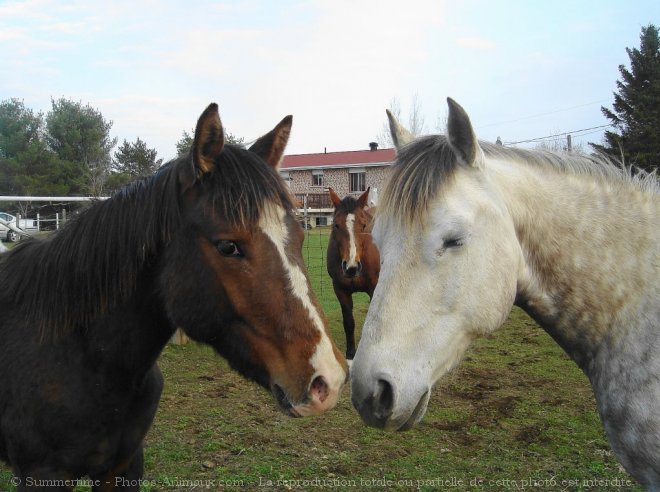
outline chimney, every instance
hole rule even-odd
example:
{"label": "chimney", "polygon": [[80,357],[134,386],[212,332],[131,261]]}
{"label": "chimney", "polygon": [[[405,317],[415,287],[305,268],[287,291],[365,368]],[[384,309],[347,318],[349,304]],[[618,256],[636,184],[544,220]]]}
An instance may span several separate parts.
{"label": "chimney", "polygon": [[375,151],[378,150],[378,143],[376,142],[370,142],[369,145],[371,151]]}

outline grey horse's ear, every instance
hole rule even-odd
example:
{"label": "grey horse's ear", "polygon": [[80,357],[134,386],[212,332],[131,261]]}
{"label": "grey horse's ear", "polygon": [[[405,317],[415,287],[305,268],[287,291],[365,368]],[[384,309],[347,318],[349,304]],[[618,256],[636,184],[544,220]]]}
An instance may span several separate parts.
{"label": "grey horse's ear", "polygon": [[415,138],[408,130],[401,126],[392,113],[388,110],[386,110],[387,115],[389,122],[390,130],[392,141],[394,145],[397,150],[401,148],[410,142]]}
{"label": "grey horse's ear", "polygon": [[447,98],[449,109],[447,128],[447,137],[449,144],[459,158],[465,165],[472,166],[478,166],[478,162],[477,157],[479,153],[479,148],[477,139],[468,116],[464,109],[455,101],[451,98]]}

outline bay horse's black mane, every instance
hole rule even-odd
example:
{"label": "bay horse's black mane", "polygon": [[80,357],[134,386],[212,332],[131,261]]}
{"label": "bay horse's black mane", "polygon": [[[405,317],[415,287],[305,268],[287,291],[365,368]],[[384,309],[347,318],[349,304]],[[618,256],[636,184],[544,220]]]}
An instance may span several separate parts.
{"label": "bay horse's black mane", "polygon": [[[157,257],[165,246],[186,227],[182,213],[182,176],[190,176],[190,182],[195,181],[191,156],[186,156],[166,163],[153,175],[127,185],[106,201],[96,203],[56,233],[45,239],[30,239],[0,257],[0,277],[4,280],[0,292],[0,304],[19,305],[26,319],[37,325],[42,336],[52,336],[87,327],[95,318],[128,301],[136,292],[141,276],[157,267]],[[234,227],[249,227],[258,222],[264,203],[270,201],[290,210],[293,204],[288,190],[274,169],[253,153],[238,146],[226,145],[216,162],[215,169],[202,177],[196,185],[202,187],[196,210],[205,215],[214,213]]]}

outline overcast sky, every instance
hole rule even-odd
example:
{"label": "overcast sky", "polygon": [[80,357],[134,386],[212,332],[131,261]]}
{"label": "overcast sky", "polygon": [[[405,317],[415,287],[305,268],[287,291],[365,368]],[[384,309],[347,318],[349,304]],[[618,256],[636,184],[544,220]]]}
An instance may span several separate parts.
{"label": "overcast sky", "polygon": [[[133,142],[138,136],[166,160],[175,156],[175,144],[184,130],[191,131],[200,113],[211,102],[218,102],[225,129],[250,141],[271,129],[284,115],[294,114],[294,126],[288,154],[367,149],[383,128],[386,108],[395,97],[401,105],[403,124],[414,94],[418,96],[429,133],[438,133],[447,114],[446,97],[451,96],[467,109],[479,138],[512,142],[608,124],[599,106],[611,106],[620,64],[629,64],[625,47],[639,47],[640,29],[650,23],[660,25],[660,0],[574,0],[570,1],[504,0],[433,1],[429,0],[190,1],[126,1],[0,0],[0,99],[19,98],[32,110],[48,112],[52,98],[63,97],[94,106],[113,124],[111,135]],[[592,133],[573,142],[600,141],[601,133]]]}

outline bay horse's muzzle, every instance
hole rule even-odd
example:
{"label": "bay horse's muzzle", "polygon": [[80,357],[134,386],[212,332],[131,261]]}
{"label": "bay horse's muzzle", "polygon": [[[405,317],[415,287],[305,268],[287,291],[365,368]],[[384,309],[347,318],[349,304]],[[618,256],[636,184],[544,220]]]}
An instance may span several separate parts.
{"label": "bay horse's muzzle", "polygon": [[348,375],[340,383],[339,387],[333,387],[334,385],[330,384],[327,378],[321,375],[317,375],[311,382],[302,401],[296,402],[291,400],[285,389],[280,384],[274,383],[271,386],[271,390],[282,411],[287,414],[293,417],[301,417],[320,414],[334,407],[338,400],[343,385],[348,379]]}
{"label": "bay horse's muzzle", "polygon": [[349,278],[353,278],[360,275],[362,271],[362,263],[358,260],[355,266],[348,266],[348,261],[342,261],[342,271],[345,277]]}

